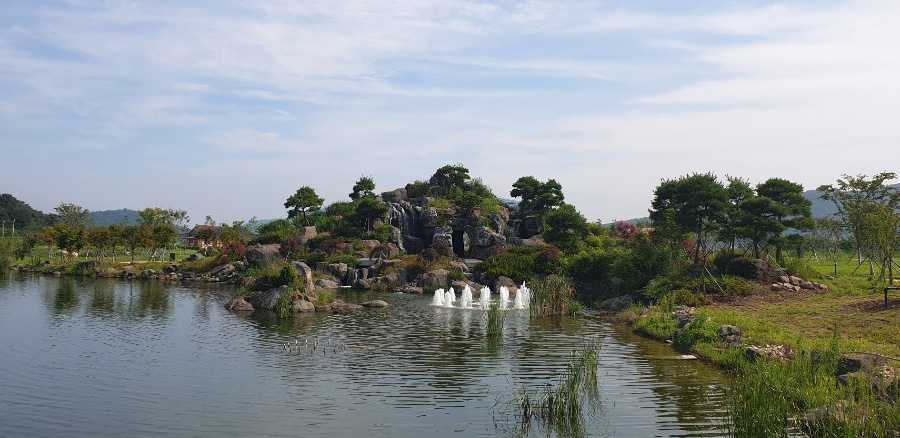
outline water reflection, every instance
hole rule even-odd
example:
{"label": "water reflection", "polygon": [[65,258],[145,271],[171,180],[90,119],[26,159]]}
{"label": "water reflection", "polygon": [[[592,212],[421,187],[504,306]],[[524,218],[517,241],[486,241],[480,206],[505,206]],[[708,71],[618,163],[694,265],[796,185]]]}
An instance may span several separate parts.
{"label": "water reflection", "polygon": [[[0,355],[0,367],[9,377],[0,393],[0,405],[14,407],[0,415],[0,436],[44,435],[93,436],[113,429],[124,435],[188,436],[203,435],[293,436],[299,434],[321,436],[411,436],[434,435],[494,436],[516,426],[496,417],[498,405],[513,400],[519,390],[535,391],[554,381],[587,336],[602,336],[599,398],[602,409],[591,413],[579,432],[587,436],[721,436],[716,424],[721,376],[710,368],[692,361],[665,361],[651,358],[673,354],[669,346],[633,336],[629,331],[593,317],[532,321],[526,312],[509,311],[501,338],[489,341],[483,311],[430,307],[428,297],[366,292],[340,292],[342,300],[357,303],[378,298],[391,303],[385,309],[366,309],[347,315],[312,313],[281,319],[270,312],[230,313],[223,309],[230,290],[214,286],[42,277],[26,280],[0,282],[0,345],[8,354]],[[525,434],[534,436],[557,433],[536,427]],[[251,424],[241,420],[250,411],[258,419]],[[319,341],[316,352],[306,345]]]}

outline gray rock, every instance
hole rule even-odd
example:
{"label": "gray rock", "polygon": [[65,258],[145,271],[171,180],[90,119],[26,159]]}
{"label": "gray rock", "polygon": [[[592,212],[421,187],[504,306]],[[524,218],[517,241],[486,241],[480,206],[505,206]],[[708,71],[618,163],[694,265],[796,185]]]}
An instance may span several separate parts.
{"label": "gray rock", "polygon": [[521,243],[522,245],[531,246],[543,245],[546,244],[546,243],[541,235],[535,235],[530,238],[526,239],[522,239]]}
{"label": "gray rock", "polygon": [[890,364],[890,360],[885,357],[879,355],[866,353],[858,353],[854,354],[844,354],[838,359],[837,368],[837,375],[859,372],[859,371],[870,372],[873,370]]}
{"label": "gray rock", "polygon": [[789,279],[789,283],[792,285],[799,286],[803,280],[802,278],[794,276],[790,276]]}
{"label": "gray rock", "polygon": [[295,313],[300,313],[315,312],[316,309],[314,304],[311,302],[303,300],[295,300],[292,304],[291,311]]}
{"label": "gray rock", "polygon": [[740,345],[741,333],[739,329],[735,326],[731,325],[723,325],[718,329],[719,337],[726,345],[731,346],[736,346]]}
{"label": "gray rock", "polygon": [[362,303],[363,308],[364,307],[377,308],[381,308],[389,306],[388,305],[388,303],[382,300],[372,300]]}
{"label": "gray rock", "polygon": [[781,283],[790,283],[790,278],[786,275],[781,275],[779,276],[778,277],[778,282]]}
{"label": "gray rock", "polygon": [[423,274],[422,278],[420,283],[423,288],[431,287],[436,288],[444,288],[448,286],[448,277],[449,271],[442,269],[437,269]]}
{"label": "gray rock", "polygon": [[783,291],[784,289],[783,285],[780,283],[775,283],[771,285],[771,290],[774,291]]}
{"label": "gray rock", "polygon": [[439,225],[439,215],[437,211],[432,206],[423,210],[420,216],[420,221],[424,228],[434,228],[436,229]]}
{"label": "gray rock", "polygon": [[500,276],[493,282],[492,289],[493,293],[499,293],[500,288],[504,286],[508,288],[511,293],[514,293],[518,291],[518,287],[515,282],[511,279],[504,276]]}
{"label": "gray rock", "polygon": [[765,346],[749,345],[745,351],[745,355],[750,362],[754,363],[761,358],[768,358],[780,360],[792,360],[795,356],[795,352],[790,346],[784,345],[765,345]]}
{"label": "gray rock", "polygon": [[312,269],[307,265],[304,262],[294,261],[290,264],[304,282],[304,286],[306,291],[311,291],[314,289],[314,285],[312,281]]}
{"label": "gray rock", "polygon": [[280,244],[265,244],[267,245],[257,244],[247,249],[246,256],[247,261],[252,265],[260,265],[273,264],[281,261],[282,258],[279,252]]}
{"label": "gray rock", "polygon": [[448,245],[452,247],[452,236],[453,230],[449,227],[437,227],[432,238],[432,243],[443,243]]}
{"label": "gray rock", "polygon": [[248,301],[253,307],[257,309],[274,310],[283,291],[287,290],[292,292],[290,287],[286,286],[280,286],[257,294],[249,299]]}
{"label": "gray rock", "polygon": [[255,308],[242,297],[240,297],[231,300],[225,305],[226,309],[233,311],[253,311]]}
{"label": "gray rock", "polygon": [[610,312],[619,312],[624,310],[630,307],[632,303],[633,299],[630,295],[624,295],[612,298],[605,300],[599,304],[599,309]]}
{"label": "gray rock", "polygon": [[297,238],[300,244],[304,245],[314,238],[318,236],[317,230],[315,226],[305,226],[300,228],[300,232]]}
{"label": "gray rock", "polygon": [[815,285],[811,282],[806,280],[801,281],[801,282],[799,286],[803,289],[809,290],[813,290],[815,289]]}
{"label": "gray rock", "polygon": [[409,284],[408,284],[399,288],[399,292],[407,294],[418,294],[420,295],[424,293],[424,292],[423,288],[419,287]]}
{"label": "gray rock", "polygon": [[186,261],[191,262],[197,261],[202,259],[205,258],[203,255],[198,252],[198,253],[193,254],[185,259]]}
{"label": "gray rock", "polygon": [[336,281],[331,279],[319,279],[315,284],[316,288],[329,289],[335,289],[340,288],[341,284]]}
{"label": "gray rock", "polygon": [[336,277],[340,281],[346,281],[347,274],[349,270],[347,264],[341,263],[333,263],[327,265],[327,271]]}
{"label": "gray rock", "polygon": [[214,277],[227,277],[231,275],[235,272],[235,266],[230,263],[225,263],[227,264],[220,265],[212,269],[209,274]]}
{"label": "gray rock", "polygon": [[394,268],[394,270],[382,276],[382,280],[390,286],[399,286],[405,284],[407,280],[407,274],[405,269],[399,268]]}
{"label": "gray rock", "polygon": [[462,292],[468,284],[467,282],[463,281],[455,280],[450,283],[450,287],[452,287],[455,291],[458,294]]}
{"label": "gray rock", "polygon": [[399,203],[400,202],[406,200],[408,196],[406,188],[399,188],[392,191],[384,192],[381,195],[383,202]]}

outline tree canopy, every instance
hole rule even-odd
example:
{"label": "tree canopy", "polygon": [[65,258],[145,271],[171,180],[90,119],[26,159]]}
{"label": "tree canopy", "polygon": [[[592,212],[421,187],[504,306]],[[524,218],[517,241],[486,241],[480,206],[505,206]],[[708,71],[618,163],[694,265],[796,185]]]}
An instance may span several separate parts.
{"label": "tree canopy", "polygon": [[692,231],[696,233],[697,244],[694,256],[695,261],[700,260],[700,252],[704,245],[703,234],[716,228],[719,220],[725,213],[728,203],[728,193],[725,188],[712,173],[696,174],[686,175],[674,180],[665,180],[655,190],[650,212],[650,217],[655,226],[665,226],[667,221],[673,221],[685,231]]}
{"label": "tree canopy", "polygon": [[308,186],[302,186],[292,195],[284,202],[284,207],[288,209],[288,217],[293,218],[302,215],[305,224],[309,226],[308,213],[319,209],[323,206],[324,199],[318,196],[313,188]]}
{"label": "tree canopy", "polygon": [[541,215],[546,213],[552,209],[563,204],[564,198],[561,185],[555,179],[550,179],[544,183],[531,176],[525,176],[519,178],[513,185],[510,196],[522,198],[519,206],[521,210]]}
{"label": "tree canopy", "polygon": [[352,193],[349,194],[349,196],[352,200],[356,200],[361,198],[370,197],[375,197],[374,191],[376,186],[371,176],[362,176],[354,185],[352,189]]}

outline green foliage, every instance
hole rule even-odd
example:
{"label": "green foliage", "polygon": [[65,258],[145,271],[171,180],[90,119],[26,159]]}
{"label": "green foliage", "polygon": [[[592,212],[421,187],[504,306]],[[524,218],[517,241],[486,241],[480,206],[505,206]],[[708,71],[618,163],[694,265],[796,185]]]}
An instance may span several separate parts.
{"label": "green foliage", "polygon": [[387,224],[384,224],[380,226],[373,229],[369,236],[370,238],[375,239],[382,243],[388,243],[391,238],[391,232],[392,234],[391,226]]}
{"label": "green foliage", "polygon": [[469,170],[460,163],[443,166],[436,171],[435,176],[441,186],[448,190],[455,187],[462,188],[465,182],[471,179],[469,174]]}
{"label": "green foliage", "polygon": [[575,288],[571,279],[565,276],[551,275],[541,279],[536,279],[531,282],[530,287],[532,293],[530,310],[532,318],[539,318],[565,316],[576,314],[581,307],[574,298],[575,292]]}
{"label": "green foliage", "polygon": [[16,242],[11,239],[0,239],[0,277],[7,275],[11,268],[15,262],[15,258]]}
{"label": "green foliage", "polygon": [[580,280],[608,280],[611,276],[613,265],[617,258],[622,255],[620,250],[616,249],[608,249],[597,247],[588,247],[571,256],[565,258],[565,271],[574,278]]}
{"label": "green foliage", "polygon": [[357,257],[350,255],[346,255],[340,254],[332,256],[327,259],[328,263],[342,263],[346,264],[350,268],[356,268],[358,263]]}
{"label": "green foliage", "polygon": [[708,305],[712,303],[712,301],[705,293],[692,291],[687,289],[676,289],[668,293],[667,297],[670,302],[676,306],[680,305],[685,306],[696,307]]}
{"label": "green foliage", "polygon": [[513,185],[510,196],[522,198],[518,207],[523,211],[542,215],[554,208],[563,205],[564,197],[561,186],[555,179],[550,179],[546,182],[542,182],[531,176],[525,176],[519,178]]}
{"label": "green foliage", "polygon": [[292,304],[292,291],[288,289],[285,289],[281,291],[275,306],[275,313],[281,318],[286,318],[290,316]]}
{"label": "green foliage", "polygon": [[383,219],[389,209],[386,204],[373,197],[361,197],[353,202],[353,213],[350,218],[353,224],[367,232],[370,230],[372,222],[376,219]]}
{"label": "green foliage", "polygon": [[291,218],[297,217],[302,215],[304,221],[306,225],[310,224],[307,213],[321,208],[324,200],[318,196],[313,188],[308,186],[303,186],[298,189],[295,194],[291,195],[283,205],[288,211],[288,217]]}
{"label": "green foliage", "polygon": [[[704,242],[703,233],[715,229],[717,221],[721,219],[725,212],[728,205],[728,194],[724,187],[712,173],[701,174],[696,173],[691,175],[683,176],[676,180],[665,180],[654,190],[654,198],[651,205],[650,217],[655,227],[664,228],[676,225],[685,231],[696,233],[696,242]],[[694,261],[699,261],[701,245],[697,245],[694,257]]]}
{"label": "green foliage", "polygon": [[634,328],[635,332],[643,334],[656,339],[673,339],[677,326],[677,322],[671,312],[661,307],[654,307],[647,316],[638,320],[635,324]]}
{"label": "green foliage", "polygon": [[262,225],[257,228],[258,237],[254,241],[257,243],[265,244],[280,243],[287,239],[295,237],[299,234],[299,230],[291,221],[284,219],[279,219]]}
{"label": "green foliage", "polygon": [[819,279],[823,278],[823,274],[805,260],[801,258],[787,258],[784,262],[784,268],[790,275],[794,275],[808,280]]}
{"label": "green foliage", "polygon": [[16,229],[37,228],[49,225],[53,223],[53,217],[34,209],[24,202],[7,193],[0,194],[0,221],[6,224],[8,231],[15,224]]}
{"label": "green foliage", "polygon": [[429,182],[421,180],[417,180],[412,183],[406,186],[407,192],[407,196],[412,199],[427,196],[432,196],[433,194],[430,187]]}
{"label": "green foliage", "polygon": [[55,208],[57,220],[58,223],[62,223],[70,228],[80,228],[82,229],[91,226],[93,222],[90,216],[90,211],[78,205],[66,203],[60,203],[60,205]]}
{"label": "green foliage", "polygon": [[545,214],[543,219],[544,225],[542,235],[547,242],[554,244],[566,251],[576,251],[581,244],[588,231],[587,221],[583,215],[579,212],[570,204],[564,204],[558,208]]}
{"label": "green foliage", "polygon": [[757,259],[747,256],[743,254],[731,251],[720,251],[714,259],[713,263],[718,273],[725,275],[735,275],[750,280],[754,280],[758,278],[759,270]]}
{"label": "green foliage", "polygon": [[453,269],[448,272],[448,280],[451,281],[465,281],[466,277],[464,273],[460,271]]}
{"label": "green foliage", "polygon": [[701,312],[691,323],[684,327],[684,330],[677,334],[674,338],[673,343],[675,347],[683,351],[689,352],[693,350],[694,346],[700,343],[709,343],[718,341],[718,325],[712,322],[708,316]]}
{"label": "green foliage", "polygon": [[509,247],[507,253],[498,254],[490,256],[484,261],[475,267],[476,269],[486,281],[491,281],[501,276],[505,276],[511,278],[517,282],[525,281],[530,279],[538,272],[537,265],[537,258],[542,247],[530,246],[522,246],[520,247]]}
{"label": "green foliage", "polygon": [[677,251],[667,246],[654,244],[650,242],[642,241],[629,250],[623,252],[614,262],[612,266],[612,276],[622,280],[624,289],[629,292],[633,292],[642,289],[653,279],[668,274],[675,266],[679,255]]}
{"label": "green foliage", "polygon": [[[748,296],[754,293],[754,285],[741,277],[726,275],[716,278],[716,280],[726,296]],[[714,286],[708,285],[708,290],[714,291]]]}
{"label": "green foliage", "polygon": [[503,330],[507,314],[506,312],[500,310],[498,303],[493,303],[485,314],[486,322],[486,329],[485,331],[488,338],[495,340],[502,337]]}
{"label": "green foliage", "polygon": [[363,198],[375,198],[374,188],[375,190],[375,183],[371,176],[361,176],[357,182],[355,183],[349,196],[353,200],[357,200]]}
{"label": "green foliage", "polygon": [[298,289],[302,288],[303,284],[297,272],[291,265],[285,264],[280,271],[278,282],[281,283],[278,285],[285,285],[290,287],[294,289]]}

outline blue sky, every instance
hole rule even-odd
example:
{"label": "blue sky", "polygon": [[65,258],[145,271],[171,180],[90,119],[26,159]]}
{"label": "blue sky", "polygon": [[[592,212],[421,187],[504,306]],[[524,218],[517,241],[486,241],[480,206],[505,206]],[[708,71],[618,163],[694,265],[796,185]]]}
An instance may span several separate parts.
{"label": "blue sky", "polygon": [[558,179],[568,200],[590,219],[606,221],[644,216],[659,180],[705,171],[749,178],[754,184],[777,175],[813,188],[847,174],[900,171],[900,3],[877,1],[758,2],[742,1],[383,1],[163,1],[13,0],[0,3],[0,188],[46,212],[66,201],[94,210],[156,206],[188,209],[196,222],[211,214],[218,221],[285,216],[283,201],[301,185],[311,185],[329,202],[344,200],[358,176],[371,175],[382,192],[428,176],[447,163],[462,163],[504,197],[519,176]]}

